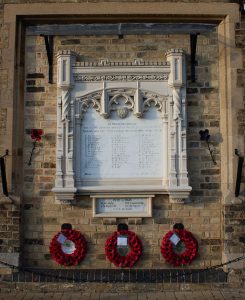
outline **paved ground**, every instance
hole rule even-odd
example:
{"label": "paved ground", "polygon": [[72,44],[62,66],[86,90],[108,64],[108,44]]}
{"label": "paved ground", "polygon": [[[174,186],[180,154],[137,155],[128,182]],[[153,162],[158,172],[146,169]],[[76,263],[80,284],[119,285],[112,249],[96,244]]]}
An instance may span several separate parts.
{"label": "paved ground", "polygon": [[192,300],[196,299],[219,300],[225,299],[226,300],[241,299],[245,299],[245,289],[221,289],[219,290],[190,291],[175,291],[177,292],[169,291],[164,292],[134,293],[92,293],[94,292],[89,293],[67,292],[62,293],[56,292],[58,293],[24,292],[0,293],[0,300],[37,300],[42,299],[65,300],[80,300],[78,299],[87,300]]}

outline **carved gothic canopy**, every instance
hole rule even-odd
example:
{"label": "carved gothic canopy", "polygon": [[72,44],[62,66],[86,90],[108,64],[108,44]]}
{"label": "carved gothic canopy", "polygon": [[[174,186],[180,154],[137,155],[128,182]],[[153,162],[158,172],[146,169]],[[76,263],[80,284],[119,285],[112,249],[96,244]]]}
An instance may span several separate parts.
{"label": "carved gothic canopy", "polygon": [[129,63],[123,62],[119,63],[103,61],[99,63],[76,63],[76,54],[70,51],[61,51],[58,56],[58,90],[57,113],[57,161],[55,186],[53,190],[60,201],[71,202],[78,194],[115,193],[128,193],[132,194],[141,193],[169,194],[171,202],[181,202],[188,197],[191,188],[188,184],[187,172],[186,137],[186,103],[185,72],[184,55],[182,49],[171,49],[166,55],[166,62],[151,64],[140,61]]}

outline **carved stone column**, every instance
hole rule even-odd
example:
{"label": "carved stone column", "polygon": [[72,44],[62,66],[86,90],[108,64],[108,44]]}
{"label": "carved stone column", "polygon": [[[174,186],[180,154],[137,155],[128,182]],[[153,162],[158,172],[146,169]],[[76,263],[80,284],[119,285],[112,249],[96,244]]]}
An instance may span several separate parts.
{"label": "carved stone column", "polygon": [[56,199],[65,202],[71,202],[74,198],[76,190],[74,182],[73,157],[74,129],[74,101],[71,100],[71,91],[73,87],[73,83],[72,66],[75,61],[75,54],[70,51],[61,51],[58,55],[57,71],[58,77],[57,83],[58,89],[57,114],[57,144],[56,175],[55,186],[53,189],[56,195]]}
{"label": "carved stone column", "polygon": [[164,106],[161,111],[161,115],[163,127],[163,134],[162,138],[163,144],[165,148],[165,151],[163,151],[163,163],[164,161],[163,170],[163,177],[162,182],[163,186],[168,187],[169,184],[168,179],[169,176],[168,171],[168,163],[169,145],[169,141],[168,137],[169,135],[169,127],[168,108],[167,101],[166,101]]}
{"label": "carved stone column", "polygon": [[172,90],[172,100],[170,100],[170,110],[169,114],[170,122],[170,152],[171,150],[169,181],[170,201],[174,203],[180,203],[184,201],[184,199],[188,197],[191,188],[188,184],[187,169],[186,138],[186,105],[185,101],[186,95],[185,88],[185,67],[184,54],[182,49],[172,49],[166,53],[167,59],[170,63],[170,68],[171,70],[168,83]]}

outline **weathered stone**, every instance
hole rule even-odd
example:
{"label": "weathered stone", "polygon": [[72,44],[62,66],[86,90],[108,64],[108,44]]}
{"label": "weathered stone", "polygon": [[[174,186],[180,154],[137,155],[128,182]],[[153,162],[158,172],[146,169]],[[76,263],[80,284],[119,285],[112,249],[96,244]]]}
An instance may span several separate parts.
{"label": "weathered stone", "polygon": [[36,93],[45,92],[45,87],[39,87],[30,86],[26,87],[26,92],[31,93]]}
{"label": "weathered stone", "polygon": [[200,187],[203,189],[219,189],[220,188],[220,184],[218,183],[204,183],[200,184]]}
{"label": "weathered stone", "polygon": [[209,87],[210,88],[200,88],[200,93],[203,93],[201,94],[206,93],[217,93],[218,89],[217,91],[217,88],[213,88]]}
{"label": "weathered stone", "polygon": [[51,162],[43,162],[45,163],[41,163],[41,167],[44,168],[55,168],[56,166],[56,164]]}
{"label": "weathered stone", "polygon": [[201,174],[204,175],[216,175],[220,174],[220,169],[203,169],[205,170],[201,170]]}
{"label": "weathered stone", "polygon": [[24,243],[30,245],[43,245],[44,243],[42,239],[24,239]]}
{"label": "weathered stone", "polygon": [[44,78],[44,74],[42,73],[29,73],[28,75],[27,73],[27,78],[36,78],[34,79],[39,78]]}
{"label": "weathered stone", "polygon": [[80,40],[78,39],[68,39],[64,40],[61,40],[61,44],[64,45],[75,45],[80,44]]}
{"label": "weathered stone", "polygon": [[43,101],[25,101],[25,106],[28,106],[26,107],[31,106],[44,106],[45,104],[45,102]]}
{"label": "weathered stone", "polygon": [[29,86],[34,86],[36,83],[36,81],[34,80],[26,80],[26,85]]}
{"label": "weathered stone", "polygon": [[187,94],[197,94],[198,93],[198,89],[196,88],[187,88]]}

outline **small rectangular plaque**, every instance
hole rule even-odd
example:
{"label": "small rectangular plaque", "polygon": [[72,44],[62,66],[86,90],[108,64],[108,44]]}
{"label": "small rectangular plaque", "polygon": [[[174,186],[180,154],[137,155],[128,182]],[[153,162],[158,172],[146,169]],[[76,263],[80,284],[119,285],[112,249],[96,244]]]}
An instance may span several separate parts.
{"label": "small rectangular plaque", "polygon": [[147,196],[143,195],[131,196],[119,195],[121,196],[97,196],[93,197],[93,209],[94,217],[152,217],[152,208],[151,204],[153,195]]}
{"label": "small rectangular plaque", "polygon": [[175,233],[174,233],[169,239],[175,246],[179,243],[180,239]]}
{"label": "small rectangular plaque", "polygon": [[58,242],[63,245],[67,239],[62,233],[60,233],[57,239]]}
{"label": "small rectangular plaque", "polygon": [[126,237],[118,237],[117,240],[117,245],[120,246],[127,246],[128,244],[128,238]]}

